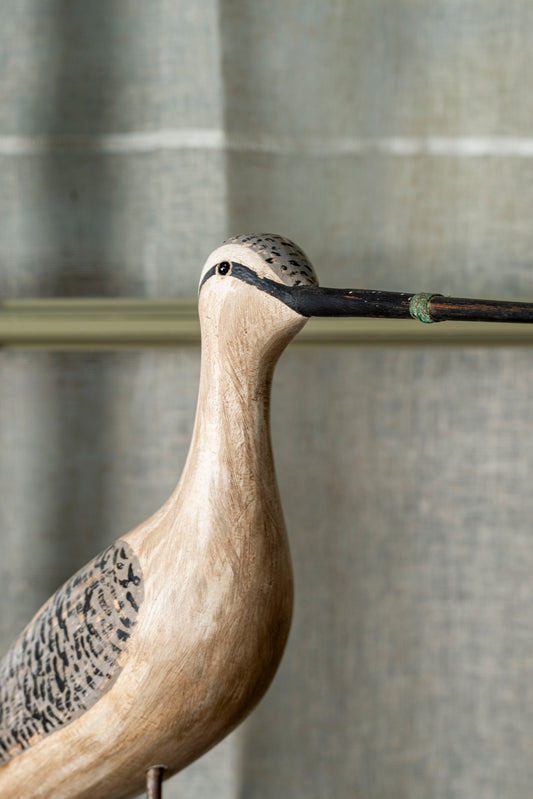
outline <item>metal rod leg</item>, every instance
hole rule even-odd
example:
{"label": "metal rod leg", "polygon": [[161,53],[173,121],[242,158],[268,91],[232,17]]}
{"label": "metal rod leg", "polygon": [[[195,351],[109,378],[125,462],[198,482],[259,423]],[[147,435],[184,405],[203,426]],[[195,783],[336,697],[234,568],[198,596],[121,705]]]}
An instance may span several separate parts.
{"label": "metal rod leg", "polygon": [[161,799],[162,795],[162,784],[163,774],[165,770],[165,766],[160,765],[154,766],[147,770],[146,775],[146,795],[147,799]]}

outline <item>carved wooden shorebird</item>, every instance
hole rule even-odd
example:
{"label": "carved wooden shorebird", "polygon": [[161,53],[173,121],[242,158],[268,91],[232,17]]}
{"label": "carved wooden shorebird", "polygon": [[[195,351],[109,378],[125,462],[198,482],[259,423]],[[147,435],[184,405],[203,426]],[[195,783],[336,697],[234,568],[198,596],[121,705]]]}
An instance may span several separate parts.
{"label": "carved wooden shorebird", "polygon": [[[264,694],[278,666],[289,632],[293,594],[290,556],[274,471],[269,432],[269,398],[273,368],[283,349],[311,315],[413,316],[427,322],[455,318],[533,321],[532,305],[453,299],[427,294],[419,295],[319,288],[310,262],[297,246],[280,236],[266,235],[231,238],[209,256],[201,275],[199,308],[202,327],[202,364],[197,414],[189,454],[179,483],[167,502],[149,519],[114,543],[76,574],[40,609],[0,663],[0,796],[4,799],[96,799],[125,799],[143,791],[147,770],[161,763],[169,777],[205,752],[236,726]],[[157,782],[158,769],[151,769],[151,785]]]}

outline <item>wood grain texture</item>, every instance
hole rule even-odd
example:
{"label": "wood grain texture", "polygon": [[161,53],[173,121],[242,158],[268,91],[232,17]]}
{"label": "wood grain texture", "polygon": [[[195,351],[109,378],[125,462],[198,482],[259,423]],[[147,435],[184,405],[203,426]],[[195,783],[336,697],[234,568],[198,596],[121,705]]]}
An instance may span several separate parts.
{"label": "wood grain texture", "polygon": [[[197,415],[189,454],[179,483],[169,499],[153,516],[119,540],[135,561],[134,575],[142,574],[142,600],[130,638],[117,660],[120,669],[86,710],[45,736],[30,736],[27,748],[17,753],[0,769],[0,794],[3,799],[53,797],[57,799],[91,799],[96,796],[125,799],[143,791],[146,770],[156,762],[165,766],[168,777],[205,752],[236,726],[264,694],[278,666],[289,633],[293,596],[291,560],[272,459],[269,424],[270,389],[273,370],[280,353],[306,320],[278,300],[228,276],[214,275],[202,288],[199,305],[202,328],[202,363]],[[258,249],[233,242],[223,245],[208,258],[203,274],[222,260],[238,259],[261,275],[282,282]],[[33,626],[48,618],[54,599],[37,614]],[[29,676],[27,664],[20,661],[17,679],[22,685]],[[6,657],[10,663],[21,646],[19,641]],[[88,622],[78,613],[81,630]]]}

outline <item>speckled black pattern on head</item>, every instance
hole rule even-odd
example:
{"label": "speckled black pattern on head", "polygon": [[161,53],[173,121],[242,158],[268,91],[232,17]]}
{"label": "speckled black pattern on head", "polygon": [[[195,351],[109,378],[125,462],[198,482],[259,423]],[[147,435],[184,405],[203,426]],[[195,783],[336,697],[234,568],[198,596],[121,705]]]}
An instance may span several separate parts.
{"label": "speckled black pattern on head", "polygon": [[273,234],[251,234],[231,237],[224,242],[224,244],[233,244],[247,247],[260,255],[263,260],[286,285],[291,286],[306,285],[317,286],[318,282],[314,269],[304,252],[294,243],[289,239]]}
{"label": "speckled black pattern on head", "polygon": [[143,598],[142,575],[139,563],[131,547],[123,540],[109,547],[75,575],[56,592],[23,632],[0,663],[0,764],[4,763],[41,739],[80,716],[99,700],[113,684],[121,671],[120,656],[127,646]]}

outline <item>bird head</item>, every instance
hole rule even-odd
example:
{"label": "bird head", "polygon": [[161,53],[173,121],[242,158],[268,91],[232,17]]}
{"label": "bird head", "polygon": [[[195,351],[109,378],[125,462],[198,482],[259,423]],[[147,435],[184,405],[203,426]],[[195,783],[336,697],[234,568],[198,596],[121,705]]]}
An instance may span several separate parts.
{"label": "bird head", "polygon": [[[238,271],[234,276],[242,280],[251,279],[246,270],[253,272],[258,280],[268,279],[288,287],[299,286],[317,286],[318,282],[313,266],[305,254],[295,243],[281,236],[272,234],[261,234],[257,235],[240,235],[228,239],[209,256],[202,272],[200,286],[211,276],[210,272],[214,269],[215,274],[224,276],[231,273],[233,263],[246,268]],[[220,268],[221,264],[228,264],[230,268]]]}
{"label": "bird head", "polygon": [[313,266],[303,251],[290,240],[273,234],[235,236],[227,240],[210,254],[202,270],[199,292],[199,307],[203,339],[216,337],[224,340],[225,347],[247,349],[259,346],[261,350],[272,347],[281,351],[309,318],[292,306],[291,292],[301,287],[314,288],[319,286]]}
{"label": "bird head", "polygon": [[[204,307],[209,306],[208,316],[211,329],[217,316],[216,309],[228,320],[233,314],[239,315],[248,334],[257,327],[250,324],[250,316],[255,315],[258,327],[263,333],[271,327],[268,310],[290,329],[290,339],[311,316],[333,316],[414,318],[424,322],[432,322],[447,318],[464,318],[460,316],[446,316],[454,301],[442,303],[441,295],[425,293],[418,294],[355,289],[320,288],[313,266],[303,251],[290,240],[274,234],[236,236],[227,240],[209,256],[202,272],[200,283],[200,316],[206,315]],[[459,300],[460,304],[464,302],[482,304],[486,302]]]}
{"label": "bird head", "polygon": [[273,234],[238,236],[226,241],[210,255],[203,270],[200,283],[200,314],[202,318],[202,298],[208,297],[210,328],[217,314],[212,312],[215,306],[224,313],[224,317],[240,316],[242,328],[247,335],[258,331],[260,340],[270,333],[288,334],[282,348],[311,316],[327,316],[377,317],[406,319],[413,318],[425,323],[439,322],[447,319],[469,321],[522,322],[533,323],[533,303],[448,297],[432,293],[406,293],[358,289],[343,289],[320,287],[312,265],[301,249],[289,240]]}

